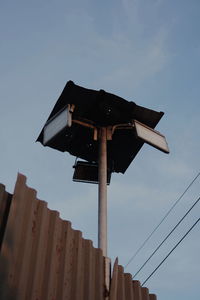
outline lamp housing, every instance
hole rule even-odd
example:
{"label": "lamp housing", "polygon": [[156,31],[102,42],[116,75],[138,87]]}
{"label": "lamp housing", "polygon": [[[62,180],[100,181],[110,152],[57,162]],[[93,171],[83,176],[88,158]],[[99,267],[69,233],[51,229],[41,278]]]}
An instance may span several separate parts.
{"label": "lamp housing", "polygon": [[[90,183],[97,184],[99,183],[98,176],[98,165],[97,163],[82,161],[77,161],[75,165],[72,167],[74,168],[73,181],[77,182]],[[111,173],[109,169],[107,169],[107,185],[111,184],[110,183],[111,177]]]}

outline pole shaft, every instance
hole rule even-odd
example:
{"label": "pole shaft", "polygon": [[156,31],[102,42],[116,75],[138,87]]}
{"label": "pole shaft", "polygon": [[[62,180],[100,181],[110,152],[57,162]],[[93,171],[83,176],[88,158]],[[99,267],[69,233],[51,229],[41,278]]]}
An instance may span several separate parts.
{"label": "pole shaft", "polygon": [[103,255],[107,257],[107,129],[103,127],[104,128],[100,128],[99,135],[99,148],[98,179],[99,179],[98,202],[99,209],[98,210],[98,247],[103,250]]}

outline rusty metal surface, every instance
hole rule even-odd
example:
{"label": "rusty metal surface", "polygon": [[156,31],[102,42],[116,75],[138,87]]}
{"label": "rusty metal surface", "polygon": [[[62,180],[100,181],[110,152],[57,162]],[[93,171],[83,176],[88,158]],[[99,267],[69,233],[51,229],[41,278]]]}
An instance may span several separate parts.
{"label": "rusty metal surface", "polygon": [[131,274],[125,273],[124,274],[124,270],[122,266],[118,265],[118,259],[116,259],[114,264],[112,277],[111,282],[110,295],[109,300],[157,300],[156,295],[152,294],[149,294],[149,292],[148,288],[144,287],[141,286],[139,281],[135,280],[132,280],[132,278]]}
{"label": "rusty metal surface", "polygon": [[70,222],[61,219],[58,212],[50,210],[45,201],[38,200],[34,189],[27,187],[25,176],[18,174],[18,176],[13,196],[6,192],[4,186],[0,184],[0,228],[1,232],[0,257],[0,299],[3,300],[117,300],[156,300],[156,296],[149,293],[148,289],[141,287],[139,281],[132,281],[131,275],[124,273],[123,267],[118,265],[118,260],[115,261],[111,283],[109,281],[109,259],[104,257],[101,249],[94,248],[91,241],[83,238],[80,231],[72,229]]}

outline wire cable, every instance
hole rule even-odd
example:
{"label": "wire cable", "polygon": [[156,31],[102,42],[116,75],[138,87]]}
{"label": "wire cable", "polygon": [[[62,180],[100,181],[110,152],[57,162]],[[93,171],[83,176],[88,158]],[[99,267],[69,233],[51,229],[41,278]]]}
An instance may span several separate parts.
{"label": "wire cable", "polygon": [[180,224],[189,213],[199,201],[200,200],[200,196],[195,202],[185,214],[174,227],[170,232],[157,247],[149,257],[143,264],[140,268],[133,276],[133,278],[140,272],[153,256],[164,243],[168,238]]}
{"label": "wire cable", "polygon": [[199,218],[186,233],[179,241],[172,249],[167,255],[161,262],[154,270],[147,278],[142,284],[142,286],[147,282],[158,269],[170,255],[177,247],[184,239],[189,233],[196,225],[200,220],[200,218]]}
{"label": "wire cable", "polygon": [[193,184],[199,176],[200,174],[200,172],[199,172],[187,187],[185,190],[172,206],[167,212],[164,216],[159,223],[149,235],[142,244],[136,251],[133,255],[129,260],[125,266],[124,268],[126,268],[134,259],[137,255],[142,249],[152,236],[160,226],[167,217],[175,207],[182,198]]}

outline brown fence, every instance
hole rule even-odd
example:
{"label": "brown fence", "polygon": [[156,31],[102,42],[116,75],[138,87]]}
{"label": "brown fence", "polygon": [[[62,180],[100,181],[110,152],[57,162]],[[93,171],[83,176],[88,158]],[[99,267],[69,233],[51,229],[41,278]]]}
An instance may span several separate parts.
{"label": "brown fence", "polygon": [[116,259],[113,269],[113,271],[110,290],[110,296],[109,300],[157,300],[156,295],[152,294],[149,294],[149,290],[145,287],[141,287],[140,282],[135,280],[132,280],[132,278],[131,274],[126,273],[125,274],[122,266],[118,265],[118,259]]}
{"label": "brown fence", "polygon": [[[26,186],[26,179],[23,175],[19,174],[17,180],[13,196],[6,192],[4,186],[0,184],[0,300],[63,300],[101,300],[105,299],[114,300],[153,300],[157,298],[153,295],[149,295],[147,288],[141,288],[138,281],[132,281],[130,274],[124,274],[123,269],[116,261],[114,266],[112,279],[110,278],[109,269],[109,259],[102,256],[102,251],[93,247],[92,242],[83,238],[80,231],[72,229],[70,221],[65,221],[60,218],[58,212],[47,209],[47,203],[36,198],[36,191]],[[111,286],[109,294],[109,286]]]}

